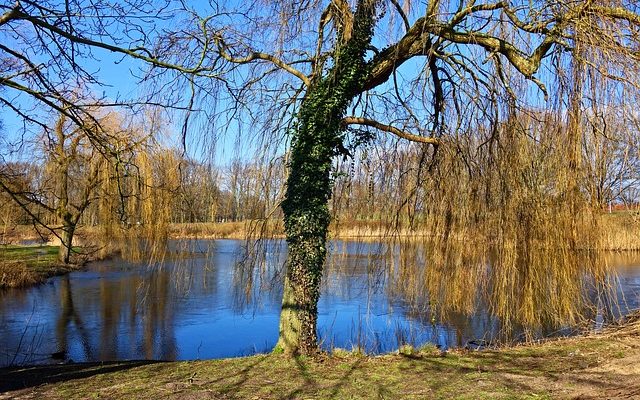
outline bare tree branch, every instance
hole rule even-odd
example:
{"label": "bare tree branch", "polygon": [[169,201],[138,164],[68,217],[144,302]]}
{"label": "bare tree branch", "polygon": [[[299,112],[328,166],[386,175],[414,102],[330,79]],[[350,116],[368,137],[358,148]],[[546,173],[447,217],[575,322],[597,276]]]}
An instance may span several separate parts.
{"label": "bare tree branch", "polygon": [[382,131],[391,133],[403,139],[415,142],[436,145],[442,144],[439,139],[432,137],[425,137],[403,131],[395,127],[381,123],[371,119],[360,117],[345,117],[342,121],[342,125],[364,125],[376,128]]}
{"label": "bare tree branch", "polygon": [[153,56],[151,51],[145,48],[140,47],[132,48],[126,48],[86,38],[66,31],[41,19],[25,13],[22,9],[19,8],[15,11],[8,14],[5,23],[14,20],[23,20],[31,22],[33,25],[39,27],[56,34],[75,43],[97,48],[101,48],[116,53],[122,54],[149,63],[149,64],[177,71],[188,74],[196,74],[212,71],[212,67],[204,67],[200,64],[191,68],[167,62]]}
{"label": "bare tree branch", "polygon": [[284,61],[275,56],[266,53],[253,51],[244,57],[233,57],[228,52],[225,44],[221,37],[218,35],[213,39],[217,41],[219,54],[227,61],[237,64],[246,64],[256,60],[261,60],[268,61],[280,68],[299,78],[307,87],[310,86],[310,80],[307,76]]}

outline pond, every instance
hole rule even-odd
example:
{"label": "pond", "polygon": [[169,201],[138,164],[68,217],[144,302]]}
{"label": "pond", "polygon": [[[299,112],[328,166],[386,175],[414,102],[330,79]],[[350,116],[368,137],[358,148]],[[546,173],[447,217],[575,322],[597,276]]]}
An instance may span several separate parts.
{"label": "pond", "polygon": [[[270,351],[277,341],[281,293],[281,273],[286,251],[282,241],[266,242],[252,269],[243,264],[243,242],[238,240],[190,240],[171,244],[170,253],[183,252],[187,246],[191,256],[167,258],[161,263],[135,264],[116,259],[93,263],[84,271],[50,279],[46,284],[26,289],[0,291],[0,365],[136,359],[188,360],[240,356]],[[491,297],[481,296],[469,274],[473,267],[447,268],[447,275],[461,284],[454,287],[441,281],[434,283],[450,294],[455,293],[461,306],[446,308],[435,306],[436,301],[447,302],[444,297],[407,289],[424,286],[434,292],[433,284],[403,277],[402,252],[396,249],[389,253],[385,244],[332,241],[324,279],[319,309],[318,333],[324,349],[341,348],[360,348],[370,353],[390,352],[405,344],[417,346],[430,343],[445,347],[492,341],[501,337],[504,325],[496,310],[500,310]],[[596,327],[607,318],[614,318],[640,306],[640,256],[629,255],[597,261],[611,266],[606,274],[606,296],[598,284],[581,272],[581,290],[591,309],[586,314]],[[534,330],[538,336],[566,334],[571,331],[543,325]],[[523,331],[518,324],[513,324],[509,340],[519,340]],[[494,290],[497,284],[485,282],[479,291]],[[482,264],[478,271],[496,269]]]}

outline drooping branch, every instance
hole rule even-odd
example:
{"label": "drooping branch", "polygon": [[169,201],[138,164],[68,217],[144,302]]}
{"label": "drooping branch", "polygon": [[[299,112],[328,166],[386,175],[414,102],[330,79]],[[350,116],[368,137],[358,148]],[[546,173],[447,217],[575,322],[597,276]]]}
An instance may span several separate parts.
{"label": "drooping branch", "polygon": [[[58,95],[41,92],[22,85],[14,81],[0,77],[0,86],[5,86],[23,92],[53,109],[71,120],[78,126],[85,130],[89,139],[102,154],[111,153],[112,149],[100,136],[91,131],[91,126],[95,126],[100,127],[100,125],[94,117],[87,113],[84,113],[91,123],[83,122],[81,117],[73,113],[72,110],[81,108],[75,106],[67,99],[63,98]],[[56,101],[59,101],[62,105],[57,104]]]}
{"label": "drooping branch", "polygon": [[403,139],[420,143],[436,145],[440,145],[442,143],[438,138],[421,136],[407,132],[395,127],[381,123],[371,119],[360,117],[345,117],[342,121],[342,125],[363,125],[372,127],[385,132],[391,133]]}
{"label": "drooping branch", "polygon": [[[439,73],[439,69],[436,62],[436,54],[434,50],[429,56],[428,65],[431,75],[434,87],[433,107],[434,111],[433,130],[439,125],[440,115],[443,110],[444,106],[444,95],[442,87],[442,83],[440,79]],[[433,46],[429,42],[430,48]]]}

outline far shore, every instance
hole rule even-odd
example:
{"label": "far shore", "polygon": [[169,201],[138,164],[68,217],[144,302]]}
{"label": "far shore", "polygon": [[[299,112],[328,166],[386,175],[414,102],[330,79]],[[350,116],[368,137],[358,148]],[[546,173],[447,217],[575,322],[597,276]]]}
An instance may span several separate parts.
{"label": "far shore", "polygon": [[[58,262],[56,256],[59,240],[53,236],[44,237],[31,226],[19,225],[3,229],[0,233],[0,288],[28,286],[44,282],[49,277],[70,272],[79,269],[88,261],[95,258],[95,252],[83,251],[84,255],[76,255],[70,265],[65,265]],[[214,223],[174,223],[169,226],[168,237],[172,239],[230,239],[241,240],[261,237],[285,240],[281,221],[271,220],[267,221],[218,222]],[[329,239],[368,242],[392,240],[412,242],[435,236],[432,232],[405,229],[396,229],[392,226],[381,222],[356,220],[350,221],[334,222],[330,228]],[[640,251],[640,221],[634,213],[626,212],[603,214],[598,228],[602,238],[598,247],[600,251],[622,253]],[[79,226],[74,241],[74,246],[86,249],[93,248],[103,234],[99,227]]]}

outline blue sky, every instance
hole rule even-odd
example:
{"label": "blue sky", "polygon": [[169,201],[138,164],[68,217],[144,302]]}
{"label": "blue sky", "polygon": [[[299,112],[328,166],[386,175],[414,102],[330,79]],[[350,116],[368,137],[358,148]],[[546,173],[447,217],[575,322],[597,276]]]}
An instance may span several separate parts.
{"label": "blue sky", "polygon": [[[82,60],[81,64],[105,85],[93,88],[94,94],[98,97],[105,96],[109,99],[113,100],[117,98],[137,98],[141,89],[138,85],[138,80],[134,75],[140,75],[140,69],[146,67],[140,62],[127,57],[123,58],[105,50],[95,49],[94,54],[96,59],[89,58]],[[253,154],[248,151],[243,153],[237,151],[233,135],[226,135],[218,139],[215,147],[214,154],[209,154],[210,143],[202,143],[207,141],[196,132],[191,131],[187,136],[187,154],[193,157],[201,159],[210,159],[219,164],[227,164],[232,158],[237,157],[244,159],[250,158]],[[1,108],[2,132],[0,137],[14,143],[20,139],[23,126],[23,121],[19,116],[7,108]],[[167,145],[181,146],[182,119],[177,115],[172,124],[164,128],[171,135],[158,138]],[[25,94],[16,93],[15,103],[27,108],[35,103]],[[28,154],[18,158],[29,158]]]}
{"label": "blue sky", "polygon": [[[89,89],[96,98],[117,99],[134,99],[144,94],[144,87],[138,85],[138,78],[148,66],[139,61],[97,48],[92,48],[90,57],[77,57],[76,61],[104,85],[95,85]],[[237,127],[231,126],[228,130],[229,134],[216,140],[215,148],[211,145],[211,141],[202,135],[202,125],[193,123],[186,141],[188,154],[193,157],[203,159],[211,159],[218,164],[227,164],[233,157],[248,158],[252,156],[249,148],[236,145]],[[6,143],[18,143],[24,138],[28,139],[37,137],[43,128],[28,125],[26,131],[23,119],[8,107],[0,107],[2,126],[0,133],[1,157],[27,160],[33,155],[27,147],[22,146],[23,154],[8,153]],[[28,55],[36,63],[45,63],[52,61],[41,54],[27,49],[29,42],[21,42],[20,36],[13,37],[14,33],[11,28],[28,36],[33,31],[28,22],[15,22],[4,26],[0,30],[0,42],[11,48]],[[2,95],[15,106],[28,111],[28,115],[42,114],[43,107],[28,95],[6,87],[1,87]],[[160,138],[165,144],[181,146],[182,117],[174,114],[174,120],[164,127],[164,131],[171,133]],[[54,120],[55,116],[38,115],[41,121]],[[5,53],[0,51],[0,61],[9,55]],[[54,74],[52,81],[58,81],[62,78]],[[20,77],[15,77],[19,83],[24,84]],[[162,29],[162,22],[155,28]],[[0,12],[4,12],[5,8],[0,8]],[[175,21],[166,21],[167,25]],[[109,38],[104,41],[110,43]]]}
{"label": "blue sky", "polygon": [[[244,117],[242,122],[235,123],[229,127],[225,135],[211,134],[212,128],[217,132],[225,131],[225,126],[207,126],[199,121],[193,119],[186,140],[188,153],[197,158],[211,158],[212,154],[202,151],[211,147],[211,136],[220,136],[212,158],[219,163],[226,163],[232,158],[237,157],[248,159],[255,153],[255,146],[251,141],[261,132],[252,132],[258,127],[249,125]],[[137,84],[137,79],[133,76],[140,73],[140,68],[146,68],[141,63],[130,58],[124,58],[104,50],[93,49],[94,59],[82,59],[81,63],[90,71],[94,71],[99,80],[110,85],[92,88],[98,98],[103,94],[112,99],[119,97],[129,98],[138,96],[142,90]],[[401,90],[410,95],[410,88],[407,83],[403,83],[402,74],[413,78],[424,69],[424,58],[407,61],[399,70]],[[16,133],[21,129],[21,121],[5,109],[2,116],[5,134],[11,139],[16,140]],[[389,28],[389,18],[385,17],[378,28],[378,35],[374,42],[381,48],[387,43],[381,37],[387,33],[397,36],[397,31],[402,31],[401,27]],[[527,83],[527,92],[523,100],[528,103],[543,106],[540,94],[533,84]],[[178,118],[165,129],[173,134],[174,141],[178,144],[182,123],[182,118]],[[264,46],[268,46],[273,34],[260,32],[256,40]],[[466,55],[476,52],[482,54],[477,47],[467,48],[461,47],[460,51]],[[385,123],[392,123],[391,118],[398,118],[403,116],[381,115],[380,120]],[[414,19],[423,12],[423,5],[419,5],[410,19]],[[24,95],[17,97],[17,102],[26,106],[29,102]],[[223,6],[240,6],[243,2],[225,2]],[[222,23],[233,21],[234,17],[223,17]],[[238,34],[243,34],[241,24],[237,24]],[[212,107],[211,104],[201,103],[199,107]],[[390,88],[390,83],[378,89],[385,90]],[[272,51],[275,44],[262,50]],[[279,81],[274,81],[269,85],[276,86]],[[265,12],[269,13],[269,7],[265,7]],[[218,106],[224,107],[224,100]],[[175,20],[165,24],[175,24]],[[199,6],[204,3],[191,3]],[[0,29],[0,40],[3,33]],[[242,139],[238,143],[237,138]]]}

